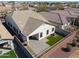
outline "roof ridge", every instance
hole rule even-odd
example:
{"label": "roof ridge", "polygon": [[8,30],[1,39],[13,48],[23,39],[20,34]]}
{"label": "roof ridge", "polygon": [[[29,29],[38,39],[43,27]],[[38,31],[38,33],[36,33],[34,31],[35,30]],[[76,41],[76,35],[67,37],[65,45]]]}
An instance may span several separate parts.
{"label": "roof ridge", "polygon": [[61,23],[62,24],[63,24],[62,19],[59,13],[57,13],[60,19]]}

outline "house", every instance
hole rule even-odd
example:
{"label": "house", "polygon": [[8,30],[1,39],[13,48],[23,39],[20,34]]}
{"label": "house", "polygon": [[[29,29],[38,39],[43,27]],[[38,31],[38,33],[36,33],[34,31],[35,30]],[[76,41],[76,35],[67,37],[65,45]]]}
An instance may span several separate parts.
{"label": "house", "polygon": [[25,11],[14,11],[13,15],[11,16],[6,16],[5,19],[6,24],[14,31],[16,35],[20,40],[22,42],[26,41],[26,39],[29,45],[29,40],[40,40],[52,34],[54,34],[55,30],[55,26],[54,26],[47,24],[48,21],[43,18],[39,13],[29,10]]}
{"label": "house", "polygon": [[72,17],[73,15],[73,19],[71,20],[73,24],[74,25],[78,25],[79,24],[79,20],[77,18],[79,15],[79,8],[71,8],[70,9],[66,9],[70,14]]}
{"label": "house", "polygon": [[67,20],[65,15],[61,13],[53,12],[40,12],[40,13],[45,19],[46,17],[46,21],[47,20],[52,24],[56,26],[58,28],[60,28],[64,30],[68,28],[69,28],[70,25],[68,24],[70,24]]}
{"label": "house", "polygon": [[13,51],[14,49],[13,40],[14,38],[7,30],[3,25],[1,21],[0,22],[0,45],[2,45],[6,43],[8,43],[6,44],[10,46]]}

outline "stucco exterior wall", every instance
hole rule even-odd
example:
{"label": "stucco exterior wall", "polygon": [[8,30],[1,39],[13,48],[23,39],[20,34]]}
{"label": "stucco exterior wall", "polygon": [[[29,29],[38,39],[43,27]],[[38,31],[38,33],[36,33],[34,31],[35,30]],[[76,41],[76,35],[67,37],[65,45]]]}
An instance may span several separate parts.
{"label": "stucco exterior wall", "polygon": [[[40,40],[50,35],[55,33],[55,26],[50,25],[46,24],[42,24],[41,26],[37,28],[34,32],[29,35],[30,36],[34,35],[35,34],[39,34],[39,40]],[[49,34],[47,36],[47,30],[49,30]],[[42,37],[40,37],[40,33],[42,33]],[[52,29],[52,28],[54,28],[53,32]]]}

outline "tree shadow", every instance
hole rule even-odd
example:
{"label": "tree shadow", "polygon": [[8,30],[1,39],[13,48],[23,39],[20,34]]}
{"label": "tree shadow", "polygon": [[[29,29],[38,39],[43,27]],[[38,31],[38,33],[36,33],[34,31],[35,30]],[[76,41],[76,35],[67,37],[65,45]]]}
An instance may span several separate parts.
{"label": "tree shadow", "polygon": [[70,50],[66,48],[61,48],[62,51],[66,52],[70,52]]}

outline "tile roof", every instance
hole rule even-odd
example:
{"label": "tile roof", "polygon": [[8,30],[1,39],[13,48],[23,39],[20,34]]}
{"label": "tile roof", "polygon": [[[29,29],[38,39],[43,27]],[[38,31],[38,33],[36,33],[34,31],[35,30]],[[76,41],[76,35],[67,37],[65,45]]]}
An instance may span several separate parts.
{"label": "tile roof", "polygon": [[[11,16],[7,16],[7,18],[13,17],[12,18],[22,32],[23,31],[26,29],[26,32],[29,32],[26,34],[30,34],[35,28],[40,25],[40,22],[36,20],[38,20],[38,19],[45,22],[49,22],[43,18],[39,13],[29,10],[24,11],[26,10],[22,11],[14,11],[13,15]],[[31,26],[34,24],[34,27]],[[32,29],[33,27],[34,29]],[[31,18],[30,19],[30,17],[31,17]],[[34,21],[34,19],[35,19],[35,20]],[[26,26],[26,24],[27,24],[27,25]],[[28,28],[25,28],[26,27]],[[32,28],[31,29],[31,27],[32,27]]]}
{"label": "tile roof", "polygon": [[44,12],[40,12],[41,15],[46,19],[51,22],[53,22],[61,24],[60,18],[59,17],[57,13]]}
{"label": "tile roof", "polygon": [[23,32],[24,34],[25,32],[26,36],[30,34],[36,29],[44,23],[44,22],[38,19],[37,19],[30,17],[27,21],[27,22],[24,27]]}
{"label": "tile roof", "polygon": [[0,33],[1,39],[6,40],[7,39],[11,39],[12,41],[13,37],[7,30],[3,25],[0,20]]}
{"label": "tile roof", "polygon": [[70,13],[70,15],[77,16],[79,15],[79,8],[71,8],[67,9],[64,9]]}
{"label": "tile roof", "polygon": [[68,17],[73,17],[75,16],[71,16],[67,10],[54,10],[56,11],[51,11],[51,13],[58,13],[60,17],[60,19],[64,25],[65,24],[68,23],[67,18]]}
{"label": "tile roof", "polygon": [[[69,15],[68,12],[63,11],[59,10],[58,12],[58,10],[56,11],[44,12],[39,13],[41,14],[49,21],[53,23],[61,24],[61,25],[69,22],[67,20],[67,15]],[[64,16],[64,14],[65,14],[65,15]]]}
{"label": "tile roof", "polygon": [[48,22],[48,21],[43,18],[39,13],[29,10],[25,10],[27,11],[14,11],[13,15],[12,16],[13,19],[17,25],[20,29],[21,30],[23,30],[25,25],[26,24],[28,19],[30,18],[28,17],[32,17],[43,21]]}
{"label": "tile roof", "polygon": [[64,10],[54,10],[50,12],[52,12],[62,14],[66,16],[69,16],[70,15],[68,11]]}
{"label": "tile roof", "polygon": [[0,6],[0,12],[2,12],[6,11],[6,7],[4,6]]}

